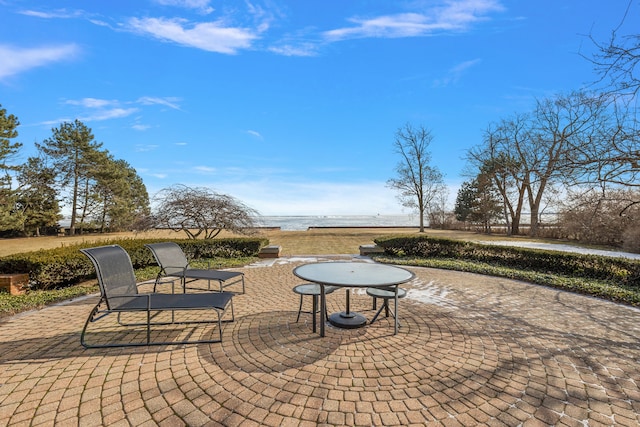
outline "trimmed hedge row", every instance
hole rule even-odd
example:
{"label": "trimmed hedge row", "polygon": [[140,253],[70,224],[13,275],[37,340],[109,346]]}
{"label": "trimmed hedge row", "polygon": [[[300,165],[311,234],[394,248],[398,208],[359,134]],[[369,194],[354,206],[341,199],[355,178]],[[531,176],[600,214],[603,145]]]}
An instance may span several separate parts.
{"label": "trimmed hedge row", "polygon": [[479,262],[494,266],[519,269],[561,275],[569,277],[577,277],[600,280],[605,280],[640,289],[640,262],[630,259],[581,254],[548,250],[543,250],[506,246],[491,245],[448,239],[436,238],[425,236],[390,236],[376,239],[376,244],[383,248],[387,255],[398,257],[411,257],[449,259],[458,259]]}
{"label": "trimmed hedge row", "polygon": [[[115,244],[119,245],[127,251],[135,269],[158,265],[155,260],[150,250],[143,245],[150,243],[155,243],[159,240],[123,239],[119,240],[104,241],[67,246],[60,248],[17,254],[0,259],[0,274],[29,273],[30,289],[45,289],[60,288],[78,283],[95,277],[95,270],[88,258],[78,251],[82,248]],[[180,245],[188,259],[249,257],[257,255],[260,249],[268,244],[268,240],[261,238],[228,238],[224,239],[192,240],[167,240],[173,241]]]}

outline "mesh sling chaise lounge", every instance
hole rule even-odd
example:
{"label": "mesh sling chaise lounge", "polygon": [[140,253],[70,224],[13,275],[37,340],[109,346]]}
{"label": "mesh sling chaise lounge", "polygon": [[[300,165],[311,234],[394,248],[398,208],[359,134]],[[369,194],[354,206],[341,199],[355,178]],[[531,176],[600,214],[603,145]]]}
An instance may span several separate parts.
{"label": "mesh sling chaise lounge", "polygon": [[[114,245],[79,250],[91,260],[95,268],[101,294],[100,300],[91,312],[83,328],[81,335],[81,343],[85,348],[154,345],[165,345],[222,342],[222,319],[227,308],[231,307],[231,317],[228,321],[234,321],[233,305],[232,298],[235,294],[227,292],[205,292],[185,294],[139,293],[130,257],[122,247]],[[146,342],[139,342],[88,344],[84,339],[89,325],[112,313],[116,313],[119,326],[146,326]],[[189,323],[217,323],[219,331],[219,338],[212,339],[151,342],[151,330],[152,326]],[[218,318],[210,320],[175,322],[176,313],[184,310],[212,310],[216,312]],[[145,315],[145,321],[140,323],[126,324],[121,322],[121,315],[125,313],[136,313]],[[152,323],[154,317],[164,311],[171,311],[171,321]]]}
{"label": "mesh sling chaise lounge", "polygon": [[187,278],[189,281],[200,280],[207,280],[210,288],[210,282],[213,280],[219,282],[221,292],[228,286],[241,282],[242,286],[242,293],[245,293],[244,273],[239,272],[204,269],[194,269],[189,266],[189,262],[179,245],[173,242],[163,242],[144,245],[151,250],[161,270],[158,274],[156,281],[156,286],[163,277],[177,277],[181,279],[184,293],[186,290]]}

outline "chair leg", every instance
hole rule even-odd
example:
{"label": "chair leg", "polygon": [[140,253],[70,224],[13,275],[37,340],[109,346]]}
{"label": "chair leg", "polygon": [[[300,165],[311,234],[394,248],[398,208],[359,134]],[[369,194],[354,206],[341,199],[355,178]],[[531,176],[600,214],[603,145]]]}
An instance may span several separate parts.
{"label": "chair leg", "polygon": [[303,295],[300,295],[300,300],[299,309],[297,315],[296,323],[298,322],[302,311],[303,297]]}
{"label": "chair leg", "polygon": [[147,339],[147,344],[148,346],[151,342],[151,312],[148,308],[146,312],[147,314],[147,331],[146,335]]}
{"label": "chair leg", "polygon": [[370,323],[374,323],[375,321],[381,313],[384,308],[386,317],[389,317],[390,313],[392,315],[395,320],[396,316],[396,313],[391,311],[389,306],[388,303],[388,299],[383,299],[383,303],[374,316],[370,322]]}
{"label": "chair leg", "polygon": [[312,323],[312,329],[313,333],[315,333],[317,328],[317,322],[318,302],[318,296],[313,294],[312,299],[312,314],[313,318]]}
{"label": "chair leg", "polygon": [[370,323],[374,323],[376,319],[377,319],[381,312],[384,307],[384,303],[378,310],[375,314]]}
{"label": "chair leg", "polygon": [[[307,312],[306,311],[303,313],[309,313],[313,315],[313,332],[316,332],[317,317],[316,316],[320,311],[319,297],[322,297],[319,295],[313,295],[309,294],[312,298],[312,307],[311,311]],[[296,323],[298,323],[301,315],[303,312],[303,299],[304,295],[300,294],[300,300],[299,307],[296,319]],[[328,319],[328,314],[327,307],[325,307],[325,319]]]}
{"label": "chair leg", "polygon": [[85,323],[81,333],[80,341],[82,346],[86,348],[90,348],[91,346],[86,343],[85,340],[86,331],[90,323],[93,322],[94,318],[99,311],[99,306],[101,305],[102,301],[103,300],[100,300],[97,305],[93,308],[88,317]]}

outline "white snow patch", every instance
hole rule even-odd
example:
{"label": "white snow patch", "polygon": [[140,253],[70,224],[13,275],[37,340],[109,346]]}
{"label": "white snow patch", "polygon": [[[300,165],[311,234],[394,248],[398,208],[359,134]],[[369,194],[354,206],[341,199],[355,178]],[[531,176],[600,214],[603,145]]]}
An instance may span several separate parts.
{"label": "white snow patch", "polygon": [[[408,283],[413,288],[409,289],[405,288],[407,292],[406,298],[422,303],[436,305],[442,307],[456,308],[454,301],[447,297],[450,292],[447,288],[439,287],[432,280],[428,283],[423,282],[421,279],[417,278]],[[357,295],[362,295],[366,294],[366,289],[362,288],[359,288],[353,291]]]}
{"label": "white snow patch", "polygon": [[410,283],[413,285],[413,289],[408,289],[406,298],[427,304],[431,304],[443,307],[455,308],[456,306],[453,300],[447,297],[450,292],[447,288],[436,285],[434,281],[426,283],[419,279],[416,279]]}

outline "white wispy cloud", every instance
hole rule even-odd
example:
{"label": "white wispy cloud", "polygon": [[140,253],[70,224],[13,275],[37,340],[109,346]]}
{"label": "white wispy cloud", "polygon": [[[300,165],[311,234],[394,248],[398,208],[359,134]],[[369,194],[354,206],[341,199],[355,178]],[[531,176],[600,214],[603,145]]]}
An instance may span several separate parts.
{"label": "white wispy cloud", "polygon": [[263,137],[259,132],[252,130],[247,130],[246,132],[250,135],[251,135],[257,138],[262,140],[263,138]]}
{"label": "white wispy cloud", "polygon": [[460,63],[448,70],[447,75],[440,79],[434,80],[434,86],[439,87],[446,86],[457,83],[468,70],[473,67],[479,64],[482,61],[479,59],[475,59]]}
{"label": "white wispy cloud", "polygon": [[429,17],[418,13],[405,13],[393,15],[383,16],[368,19],[354,18],[349,19],[353,26],[331,30],[324,33],[325,37],[330,41],[334,41],[352,38],[383,38],[412,37],[426,34],[427,32],[432,31],[436,28],[437,24],[430,21]]}
{"label": "white wispy cloud", "polygon": [[65,9],[58,9],[50,11],[24,10],[17,12],[23,15],[46,19],[62,19],[75,18],[79,17],[84,16],[84,12],[80,10],[72,10],[72,11]]}
{"label": "white wispy cloud", "polygon": [[94,121],[101,121],[113,119],[126,117],[132,115],[140,110],[137,108],[111,108],[113,109],[102,110],[86,116],[80,118],[81,121],[89,122]]}
{"label": "white wispy cloud", "polygon": [[180,110],[180,106],[178,104],[181,98],[171,97],[164,97],[166,98],[158,97],[154,97],[146,96],[138,99],[137,102],[146,105],[163,105],[176,110]]}
{"label": "white wispy cloud", "polygon": [[196,172],[204,174],[212,174],[216,172],[216,169],[212,167],[206,166],[196,166],[193,168]]}
{"label": "white wispy cloud", "polygon": [[48,126],[57,126],[62,123],[68,122],[72,122],[75,120],[71,118],[58,118],[60,119],[56,119],[44,121],[38,123],[39,125]]}
{"label": "white wispy cloud", "polygon": [[130,30],[140,34],[149,35],[163,41],[176,43],[185,46],[201,49],[207,51],[228,54],[236,54],[239,50],[251,48],[253,41],[259,37],[255,30],[247,28],[228,26],[222,21],[195,23],[191,23],[184,19],[148,18],[131,18],[126,25]]}
{"label": "white wispy cloud", "polygon": [[210,0],[154,0],[159,4],[166,6],[171,6],[180,7],[186,9],[191,9],[201,13],[207,15],[213,12],[214,8],[210,4]]}
{"label": "white wispy cloud", "polygon": [[126,117],[131,115],[139,111],[139,108],[123,106],[119,100],[102,99],[90,97],[79,99],[64,100],[64,104],[76,107],[80,107],[83,111],[78,115],[80,120],[87,122],[96,121],[101,121]]}
{"label": "white wispy cloud", "polygon": [[67,44],[63,45],[39,47],[35,48],[22,48],[0,44],[0,79],[25,72],[31,69],[44,66],[52,63],[74,59],[80,54],[80,48],[74,44]]}
{"label": "white wispy cloud", "polygon": [[127,117],[139,111],[137,108],[113,108],[109,109],[101,109],[101,110],[85,112],[85,114],[75,116],[75,118],[59,118],[57,119],[44,121],[39,123],[40,125],[51,126],[49,125],[56,126],[65,122],[73,122],[76,118],[83,122],[89,122],[102,121]]}
{"label": "white wispy cloud", "polygon": [[153,144],[147,144],[145,145],[141,144],[137,144],[135,147],[135,151],[138,152],[148,152],[157,150],[160,146]]}
{"label": "white wispy cloud", "polygon": [[[174,97],[161,97],[143,96],[134,101],[122,101],[114,99],[104,99],[89,97],[78,99],[65,100],[63,104],[81,108],[82,110],[77,115],[80,120],[88,122],[95,121],[102,121],[127,117],[141,111],[140,106],[161,105],[166,106],[172,109],[181,110],[177,102],[181,99]],[[136,130],[141,131],[145,131],[153,126],[139,123],[143,116],[138,116],[131,127]],[[60,123],[67,120],[54,120],[41,123],[48,125],[54,123]]]}
{"label": "white wispy cloud", "polygon": [[422,12],[401,13],[368,18],[353,17],[348,20],[353,25],[324,32],[324,36],[327,41],[336,41],[355,38],[391,38],[425,36],[444,31],[463,31],[468,29],[471,24],[487,19],[489,13],[501,11],[503,7],[498,0],[450,0]]}
{"label": "white wispy cloud", "polygon": [[93,98],[85,98],[78,100],[69,100],[65,101],[66,104],[88,108],[103,108],[108,106],[117,105],[119,102],[116,100],[109,100]]}
{"label": "white wispy cloud", "polygon": [[297,56],[301,57],[308,56],[316,56],[319,51],[319,43],[314,43],[307,42],[298,44],[292,43],[287,43],[275,46],[268,47],[268,50],[276,54],[284,56]]}
{"label": "white wispy cloud", "polygon": [[204,14],[210,14],[215,10],[210,5],[210,0],[154,0],[158,4],[168,6],[173,6],[188,9],[192,9]]}

